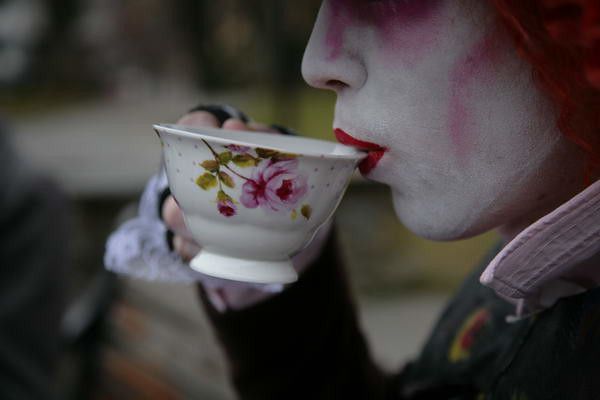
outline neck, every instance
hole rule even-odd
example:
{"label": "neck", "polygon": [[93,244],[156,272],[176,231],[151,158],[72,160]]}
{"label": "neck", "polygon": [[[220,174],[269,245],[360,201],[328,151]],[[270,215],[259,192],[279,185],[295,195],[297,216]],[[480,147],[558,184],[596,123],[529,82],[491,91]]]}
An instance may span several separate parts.
{"label": "neck", "polygon": [[566,202],[585,189],[584,185],[579,184],[570,186],[564,185],[561,190],[557,188],[553,196],[549,197],[545,203],[536,205],[528,212],[521,215],[496,229],[502,240],[504,245],[508,244],[511,241],[520,233],[528,227],[544,216],[548,214]]}

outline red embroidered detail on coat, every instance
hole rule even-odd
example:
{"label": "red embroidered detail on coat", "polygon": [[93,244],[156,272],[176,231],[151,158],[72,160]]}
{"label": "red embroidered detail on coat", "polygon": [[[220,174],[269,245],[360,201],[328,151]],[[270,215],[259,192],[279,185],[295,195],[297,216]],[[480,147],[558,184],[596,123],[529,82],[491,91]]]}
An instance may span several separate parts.
{"label": "red embroidered detail on coat", "polygon": [[458,331],[450,347],[448,354],[449,360],[454,363],[467,359],[470,355],[470,351],[477,339],[481,330],[485,327],[491,316],[490,312],[484,308],[480,308],[469,315]]}

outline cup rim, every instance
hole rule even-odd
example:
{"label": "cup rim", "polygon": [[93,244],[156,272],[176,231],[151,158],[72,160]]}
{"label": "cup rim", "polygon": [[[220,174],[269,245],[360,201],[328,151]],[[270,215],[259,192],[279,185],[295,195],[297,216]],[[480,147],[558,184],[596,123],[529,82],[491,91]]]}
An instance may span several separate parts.
{"label": "cup rim", "polygon": [[[224,132],[237,134],[239,131],[208,127],[196,127],[184,125],[161,123],[153,124],[153,128],[158,132],[164,132],[172,135],[196,139],[200,138],[215,143],[223,145],[234,145],[245,146],[253,148],[259,147],[285,153],[294,153],[306,157],[333,159],[353,160],[358,161],[363,159],[369,154],[352,147],[336,142],[306,137],[290,136],[283,136],[286,137],[315,142],[324,143],[328,145],[334,145],[340,148],[348,149],[353,154],[335,154],[323,152],[309,151],[311,150],[299,152],[277,146],[263,145],[257,146],[256,144],[245,141],[219,137],[217,134]],[[193,131],[199,129],[215,132],[215,136]],[[273,135],[273,132],[250,131],[254,134],[267,135]]]}

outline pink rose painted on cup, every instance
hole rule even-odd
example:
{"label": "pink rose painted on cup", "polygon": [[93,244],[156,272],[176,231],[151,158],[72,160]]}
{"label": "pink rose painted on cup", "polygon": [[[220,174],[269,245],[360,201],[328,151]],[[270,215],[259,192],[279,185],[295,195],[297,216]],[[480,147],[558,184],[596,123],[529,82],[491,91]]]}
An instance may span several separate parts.
{"label": "pink rose painted on cup", "polygon": [[272,211],[293,210],[308,192],[307,177],[297,172],[298,162],[297,158],[288,160],[276,161],[270,160],[259,165],[253,172],[252,177],[243,184],[240,201],[246,208],[261,208]]}
{"label": "pink rose painted on cup", "polygon": [[[297,155],[264,148],[251,148],[246,146],[230,145],[224,146],[220,151],[203,140],[213,157],[193,164],[204,169],[203,173],[192,180],[197,186],[206,191],[217,189],[216,203],[218,212],[223,216],[228,218],[238,215],[238,210],[237,206],[240,202],[245,208],[252,209],[260,208],[272,212],[287,212],[292,220],[296,220],[300,214],[304,219],[309,220],[313,211],[309,204],[299,204],[308,194],[308,177],[298,171],[299,159]],[[231,190],[237,189],[240,178],[243,182],[239,202],[232,197]]]}

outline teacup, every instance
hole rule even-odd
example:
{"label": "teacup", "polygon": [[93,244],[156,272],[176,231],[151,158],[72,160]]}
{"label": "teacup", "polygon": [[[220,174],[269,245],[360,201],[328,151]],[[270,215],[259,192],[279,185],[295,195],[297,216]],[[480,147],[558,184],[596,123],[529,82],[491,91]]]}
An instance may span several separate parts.
{"label": "teacup", "polygon": [[340,202],[358,163],[365,157],[365,153],[351,147],[327,141],[269,133],[203,128],[158,123],[154,127],[161,140],[170,189],[183,213],[185,222],[193,237],[203,248],[190,263],[192,269],[215,277],[255,283],[288,283],[298,278],[290,258],[309,244],[319,228],[323,226],[333,214]]}

